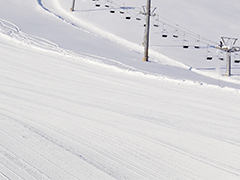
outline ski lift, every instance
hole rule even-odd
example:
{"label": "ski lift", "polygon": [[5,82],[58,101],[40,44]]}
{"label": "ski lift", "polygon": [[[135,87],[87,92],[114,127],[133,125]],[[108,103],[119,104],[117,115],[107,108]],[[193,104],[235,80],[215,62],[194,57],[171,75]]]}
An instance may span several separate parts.
{"label": "ski lift", "polygon": [[168,32],[164,29],[162,32],[162,36],[163,38],[167,38],[168,34]]}
{"label": "ski lift", "polygon": [[131,16],[126,16],[126,19],[129,20],[131,19]]}
{"label": "ski lift", "polygon": [[194,46],[195,49],[199,49],[200,47],[200,40],[197,40]]}
{"label": "ski lift", "polygon": [[211,51],[208,50],[208,47],[207,50],[206,58],[209,62],[210,61],[213,59],[213,55],[212,55]]}
{"label": "ski lift", "polygon": [[95,5],[96,7],[100,7],[100,2],[98,1],[94,1],[96,2]]}
{"label": "ski lift", "polygon": [[125,12],[123,8],[122,6],[119,12],[121,13],[119,14],[124,14]]}
{"label": "ski lift", "polygon": [[[113,7],[113,5],[111,5],[110,13],[113,13],[111,14],[115,13],[115,11]],[[111,3],[112,3],[112,2],[111,1]]]}
{"label": "ski lift", "polygon": [[167,30],[165,28],[165,24],[163,24],[163,28],[162,35],[163,38],[167,38],[168,34]]}
{"label": "ski lift", "polygon": [[105,4],[105,7],[108,8],[110,7],[109,2],[108,0],[107,0]]}
{"label": "ski lift", "polygon": [[154,27],[159,27],[159,22],[155,21],[154,23]]}
{"label": "ski lift", "polygon": [[141,21],[141,19],[138,15],[136,18],[137,21]]}
{"label": "ski lift", "polygon": [[198,40],[196,40],[194,47],[195,49],[199,49],[200,47],[200,36]]}
{"label": "ski lift", "polygon": [[173,32],[173,36],[174,38],[178,38],[179,34],[178,29],[178,24],[177,27]]}
{"label": "ski lift", "polygon": [[157,18],[154,23],[154,27],[159,27],[159,15],[157,15]]}
{"label": "ski lift", "polygon": [[207,53],[207,60],[210,61],[213,59],[212,53],[209,51]]}
{"label": "ski lift", "polygon": [[110,10],[110,14],[111,12],[112,14],[116,12],[115,11],[112,7]]}
{"label": "ski lift", "polygon": [[140,12],[136,17],[136,19],[137,21],[141,21]]}
{"label": "ski lift", "polygon": [[178,38],[178,30],[175,30],[173,33],[173,37],[176,38]]}
{"label": "ski lift", "polygon": [[122,7],[120,7],[120,12],[119,10],[120,14],[124,14],[125,12],[126,7],[125,9],[125,4],[124,2]]}
{"label": "ski lift", "polygon": [[127,14],[125,18],[128,20],[132,19],[131,18],[130,14],[129,13],[128,11]]}
{"label": "ski lift", "polygon": [[183,43],[183,47],[184,49],[188,49],[189,47],[189,42],[185,39],[185,35],[184,33]]}
{"label": "ski lift", "polygon": [[184,49],[188,49],[189,47],[189,42],[186,40],[184,40],[183,43],[183,47]]}
{"label": "ski lift", "polygon": [[224,59],[224,54],[222,50],[219,54],[218,52],[218,56],[219,60],[223,61]]}
{"label": "ski lift", "polygon": [[235,56],[235,63],[240,63],[240,59],[239,54],[236,53]]}

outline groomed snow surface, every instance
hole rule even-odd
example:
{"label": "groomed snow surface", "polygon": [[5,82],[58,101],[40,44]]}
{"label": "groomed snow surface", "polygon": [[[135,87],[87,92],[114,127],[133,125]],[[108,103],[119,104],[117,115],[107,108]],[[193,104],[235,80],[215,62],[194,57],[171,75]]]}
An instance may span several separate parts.
{"label": "groomed snow surface", "polygon": [[[205,60],[206,49],[196,51],[192,49],[187,51],[179,48],[156,48],[158,43],[171,43],[162,40],[161,35],[154,30],[151,31],[151,43],[157,45],[150,50],[150,63],[142,62],[143,53],[142,38],[144,30],[143,25],[133,20],[129,23],[119,14],[109,15],[109,11],[102,7],[96,10],[94,2],[87,0],[76,0],[75,12],[69,12],[72,0],[0,0],[0,151],[0,180],[46,180],[106,180],[117,179],[138,180],[142,179],[151,180],[240,180],[240,113],[239,109],[240,95],[240,66],[233,63],[233,77],[224,77],[226,61],[220,62],[216,58],[211,63]],[[173,21],[177,20],[179,24],[218,42],[221,33],[229,33],[226,35],[237,37],[240,26],[235,24],[239,18],[238,8],[240,4],[237,0],[226,1],[220,0],[207,1],[173,0],[157,2],[153,0],[153,6],[158,7],[158,13]],[[146,4],[145,0],[125,0],[126,5],[140,7]],[[229,11],[223,10],[224,6]]]}

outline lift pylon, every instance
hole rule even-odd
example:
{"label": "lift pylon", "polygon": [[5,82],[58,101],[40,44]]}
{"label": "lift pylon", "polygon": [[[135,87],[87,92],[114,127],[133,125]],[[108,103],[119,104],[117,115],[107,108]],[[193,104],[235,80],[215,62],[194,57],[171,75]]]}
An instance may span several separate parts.
{"label": "lift pylon", "polygon": [[220,45],[216,46],[216,48],[221,50],[225,52],[226,52],[227,56],[226,69],[227,69],[226,74],[226,76],[231,76],[231,53],[239,52],[240,51],[240,47],[234,46],[235,45],[237,40],[238,40],[237,38],[225,37],[221,37],[222,41],[220,41]]}

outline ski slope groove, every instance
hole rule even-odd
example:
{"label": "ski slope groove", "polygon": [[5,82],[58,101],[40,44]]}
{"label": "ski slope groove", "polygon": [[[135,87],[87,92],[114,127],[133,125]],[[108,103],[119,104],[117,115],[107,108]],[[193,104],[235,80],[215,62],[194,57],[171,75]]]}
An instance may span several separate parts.
{"label": "ski slope groove", "polygon": [[[198,81],[191,77],[187,79],[179,78],[177,71],[174,78],[169,77],[163,73],[157,73],[153,71],[144,71],[133,65],[129,65],[118,60],[83,52],[77,53],[70,49],[65,49],[47,39],[35,36],[21,31],[21,26],[15,24],[6,19],[0,19],[0,47],[1,51],[0,68],[0,171],[0,179],[49,180],[78,180],[82,179],[91,180],[153,179],[174,180],[180,179],[189,180],[213,180],[240,179],[240,149],[239,94],[238,81],[233,80],[225,81],[229,86],[222,87],[208,82],[210,78],[206,76],[205,82]],[[38,0],[34,2],[46,13],[42,18],[56,17],[66,24],[95,36],[97,35],[115,43],[142,54],[142,47],[99,29],[81,20],[62,9],[58,0]],[[148,63],[162,67],[175,67],[191,73],[189,67],[161,55],[152,51],[155,61]],[[30,12],[40,12],[38,8]]]}

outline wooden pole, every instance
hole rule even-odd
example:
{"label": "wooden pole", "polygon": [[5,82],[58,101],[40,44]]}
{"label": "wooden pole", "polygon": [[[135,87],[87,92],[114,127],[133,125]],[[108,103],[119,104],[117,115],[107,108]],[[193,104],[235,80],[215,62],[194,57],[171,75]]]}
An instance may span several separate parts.
{"label": "wooden pole", "polygon": [[70,11],[72,11],[73,13],[75,5],[75,0],[73,0],[72,7],[71,9],[70,7]]}
{"label": "wooden pole", "polygon": [[149,36],[150,24],[151,8],[151,0],[147,0],[146,13],[146,24],[144,36],[144,54],[143,61],[148,61],[148,57],[149,43]]}

